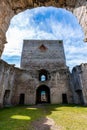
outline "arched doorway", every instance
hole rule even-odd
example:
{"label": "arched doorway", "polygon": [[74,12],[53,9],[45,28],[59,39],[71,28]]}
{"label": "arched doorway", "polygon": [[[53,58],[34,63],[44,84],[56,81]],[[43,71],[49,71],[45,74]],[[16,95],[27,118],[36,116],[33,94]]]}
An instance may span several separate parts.
{"label": "arched doorway", "polygon": [[50,91],[49,87],[45,85],[42,85],[38,87],[36,91],[36,104],[41,103],[50,103]]}

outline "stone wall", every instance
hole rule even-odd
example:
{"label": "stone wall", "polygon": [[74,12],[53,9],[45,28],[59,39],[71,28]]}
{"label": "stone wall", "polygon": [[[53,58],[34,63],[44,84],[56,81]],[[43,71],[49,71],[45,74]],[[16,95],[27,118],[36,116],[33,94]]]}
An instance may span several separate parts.
{"label": "stone wall", "polygon": [[63,100],[62,95],[65,94],[66,94],[67,98],[67,102],[69,103],[73,103],[73,99],[72,94],[70,83],[70,78],[69,80],[70,73],[68,69],[68,68],[64,69],[60,69],[59,71],[55,71],[51,72],[51,77],[50,84],[47,84],[50,86],[51,90],[51,103],[54,103],[52,104],[57,103],[63,103]]}
{"label": "stone wall", "polygon": [[[87,105],[87,64],[82,64],[73,68],[72,74],[70,74],[69,69],[66,65],[65,62],[65,57],[64,52],[63,45],[62,41],[53,40],[51,41],[46,40],[44,41],[39,41],[33,40],[35,41],[30,40],[25,42],[22,54],[22,61],[21,63],[22,69],[14,67],[14,65],[10,65],[5,62],[6,61],[0,60],[0,107],[1,107],[9,105],[15,105],[20,104],[21,100],[21,95],[22,97],[23,103],[28,105],[31,104],[36,104],[37,102],[37,96],[38,96],[37,92],[39,87],[42,86],[47,87],[48,90],[49,88],[50,102],[52,104],[61,103],[65,102],[70,103],[83,104]],[[39,78],[43,75],[45,75],[46,79],[46,80],[43,81]],[[66,101],[64,101],[64,98],[66,98]]]}
{"label": "stone wall", "polygon": [[[72,101],[73,96],[72,93],[70,86],[69,73],[66,68],[66,70],[60,70],[56,72],[57,71],[51,72],[50,73],[50,79],[48,80],[43,82],[39,81],[39,79],[34,77],[34,75],[32,72],[33,78],[30,76],[28,71],[23,71],[23,70],[18,72],[18,69],[15,77],[14,90],[12,100],[12,104],[15,105],[15,104],[19,104],[20,94],[24,94],[25,96],[25,100],[24,104],[36,104],[36,96],[37,96],[36,94],[37,90],[40,86],[45,85],[49,87],[50,91],[50,103],[52,104],[63,103],[62,98],[62,94],[66,94],[67,96],[68,103],[72,103],[73,99]],[[38,73],[37,74],[38,76]]]}
{"label": "stone wall", "polygon": [[16,69],[15,73],[14,84],[14,89],[12,97],[12,103],[13,105],[17,104],[15,105],[19,104],[20,100],[20,95],[23,94],[24,94],[25,98],[24,104],[29,104],[27,105],[31,104],[35,104],[36,99],[35,98],[36,91],[35,90],[35,83],[34,78],[32,78],[28,71],[24,70]]}
{"label": "stone wall", "polygon": [[20,95],[22,94],[26,95],[25,96],[24,104],[36,104],[36,93],[39,86],[44,85],[48,86],[50,90],[50,102],[53,104],[57,103],[61,103],[63,102],[62,95],[65,94],[67,95],[68,104],[69,103],[83,104],[87,105],[87,64],[82,64],[79,66],[74,67],[73,70],[72,74],[70,77],[70,73],[67,67],[63,69],[51,70],[49,72],[49,76],[48,80],[43,82],[39,81],[38,74],[39,76],[39,72],[37,71],[35,75],[32,71],[32,73],[27,70],[25,70],[19,69],[14,67],[14,65],[10,65],[5,62],[1,60],[0,61],[0,107],[6,106],[9,105],[15,105],[19,104],[20,100]]}
{"label": "stone wall", "polygon": [[64,8],[72,12],[77,18],[82,27],[85,34],[85,36],[84,40],[87,41],[87,26],[86,28],[87,24],[87,10],[86,5],[87,7],[87,1],[85,0],[1,0],[0,3],[0,57],[2,53],[4,48],[4,44],[6,43],[6,32],[9,26],[11,18],[15,15],[24,10],[33,8],[43,6],[53,6],[59,8]]}
{"label": "stone wall", "polygon": [[[1,60],[0,61],[0,106],[3,106],[3,104],[7,105],[11,104],[11,98],[13,91],[14,79],[14,75],[15,69],[13,65],[10,65],[5,62]],[[7,93],[8,92],[10,93]]]}
{"label": "stone wall", "polygon": [[5,62],[1,60],[0,61],[0,107],[11,105],[16,105],[20,103],[20,95],[23,94],[24,94],[24,104],[36,104],[36,93],[39,86],[44,85],[48,86],[50,90],[50,103],[54,104],[57,103],[61,103],[63,102],[62,98],[62,94],[66,94],[67,96],[68,103],[72,103],[72,92],[70,86],[69,74],[68,68],[61,69],[54,71],[50,70],[49,75],[50,76],[48,80],[43,82],[39,81],[38,74],[39,76],[39,72],[36,72],[36,76],[33,72],[31,73],[27,70],[23,70],[16,68],[12,65],[10,65]]}
{"label": "stone wall", "polygon": [[[68,102],[68,103],[72,103],[72,93],[70,87],[70,81],[69,76],[70,74],[68,69],[66,65],[66,62],[64,52],[63,43],[60,39],[60,41],[56,40],[25,40],[23,46],[22,56],[21,61],[21,68],[24,69],[26,68],[27,71],[29,71],[34,80],[35,88],[34,92],[36,97],[36,94],[37,89],[41,86],[44,85],[48,87],[50,91],[50,102],[54,104],[55,103],[61,103],[63,102],[62,95],[65,94],[66,94]],[[47,75],[47,81],[46,79],[44,82],[39,79],[39,75],[41,72],[42,70],[42,75]],[[43,71],[47,71],[47,73],[45,72]],[[35,100],[36,98],[35,96]]]}
{"label": "stone wall", "polygon": [[74,67],[72,73],[72,77],[73,87],[73,91],[74,93],[73,92],[74,98],[74,102],[78,104],[78,103],[82,103],[87,105],[87,64],[81,64],[81,65]]}
{"label": "stone wall", "polygon": [[63,41],[53,40],[25,40],[23,46],[22,56],[21,61],[21,68],[25,69],[23,68],[25,68],[32,71],[37,71],[35,70],[39,71],[41,69],[51,70],[55,69],[57,70],[59,66],[59,68],[66,67],[66,62],[65,58],[63,45]]}

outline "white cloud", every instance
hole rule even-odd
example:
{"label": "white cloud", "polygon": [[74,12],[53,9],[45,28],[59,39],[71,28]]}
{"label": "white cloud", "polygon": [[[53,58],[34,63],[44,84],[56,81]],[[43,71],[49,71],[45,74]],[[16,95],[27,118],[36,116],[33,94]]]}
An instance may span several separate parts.
{"label": "white cloud", "polygon": [[67,62],[67,66],[68,65],[71,67],[81,63],[87,61],[87,46],[82,40],[84,39],[83,36],[82,30],[75,17],[70,13],[68,11],[51,7],[47,8],[44,7],[35,9],[29,10],[27,10],[19,14],[12,19],[11,24],[7,32],[7,37],[8,45],[7,43],[3,54],[4,57],[8,56],[10,57],[15,56],[19,56],[20,58],[21,54],[23,41],[25,39],[63,39],[64,41],[64,45]]}

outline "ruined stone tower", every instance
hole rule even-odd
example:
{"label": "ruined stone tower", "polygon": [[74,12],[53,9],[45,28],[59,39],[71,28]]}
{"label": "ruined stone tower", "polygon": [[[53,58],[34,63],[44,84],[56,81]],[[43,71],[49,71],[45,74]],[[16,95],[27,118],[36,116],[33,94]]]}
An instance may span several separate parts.
{"label": "ruined stone tower", "polygon": [[51,70],[51,69],[54,70],[59,68],[57,67],[61,68],[64,67],[62,68],[66,67],[66,64],[64,52],[63,43],[62,41],[54,40],[24,40],[22,55],[21,62],[21,68],[26,68],[28,70],[33,70],[31,71],[35,70],[34,71],[42,69]]}
{"label": "ruined stone tower", "polygon": [[21,68],[17,68],[12,65],[7,64],[7,63],[2,60],[0,60],[0,107],[6,106],[8,105],[27,104],[27,105],[31,104],[46,103],[56,104],[61,103],[70,103],[83,104],[87,105],[87,64],[82,64],[79,66],[74,67],[72,73],[70,73],[68,68],[66,65],[65,55],[64,54],[63,41],[59,40],[24,40],[23,49],[21,59]]}
{"label": "ruined stone tower", "polygon": [[[29,105],[32,100],[32,104],[39,103],[47,102],[48,103],[70,103],[72,99],[71,98],[71,94],[69,76],[69,71],[66,65],[65,55],[64,54],[63,41],[59,40],[24,40],[22,55],[21,62],[21,68],[27,70],[32,78],[33,81],[30,88],[33,93],[32,92],[33,97],[30,102],[28,102]],[[30,95],[28,92],[27,98],[29,98],[30,100]],[[26,95],[26,93],[23,94]],[[27,100],[26,98],[25,100]]]}

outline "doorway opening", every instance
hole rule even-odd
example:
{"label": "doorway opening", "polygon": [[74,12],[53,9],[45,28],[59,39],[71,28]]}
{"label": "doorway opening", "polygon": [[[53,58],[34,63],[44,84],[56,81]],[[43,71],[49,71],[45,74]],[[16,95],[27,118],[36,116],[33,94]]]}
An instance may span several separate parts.
{"label": "doorway opening", "polygon": [[67,98],[67,94],[62,94],[62,102],[63,104],[67,104],[68,102]]}
{"label": "doorway opening", "polygon": [[10,94],[10,90],[5,90],[3,102],[4,105],[9,105],[9,100]]}
{"label": "doorway opening", "polygon": [[76,92],[78,96],[78,103],[83,105],[84,103],[83,95],[82,90],[76,90]]}
{"label": "doorway opening", "polygon": [[36,104],[41,103],[41,104],[44,103],[50,103],[50,91],[49,87],[45,85],[42,85],[38,87],[36,91]]}
{"label": "doorway opening", "polygon": [[24,105],[25,96],[26,95],[22,93],[21,95],[20,93],[19,103],[20,105]]}

